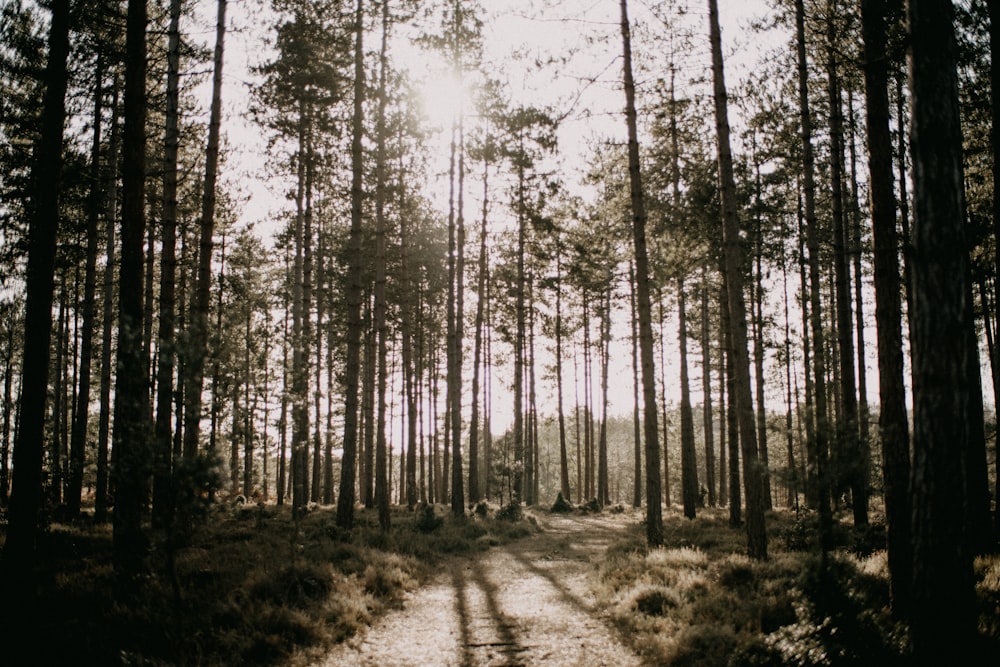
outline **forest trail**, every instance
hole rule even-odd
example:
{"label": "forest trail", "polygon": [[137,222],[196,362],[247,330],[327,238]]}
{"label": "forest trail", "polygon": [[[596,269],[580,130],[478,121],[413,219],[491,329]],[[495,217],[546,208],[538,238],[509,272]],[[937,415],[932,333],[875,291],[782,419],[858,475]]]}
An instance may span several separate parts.
{"label": "forest trail", "polygon": [[446,560],[438,574],[406,599],[404,608],[389,613],[364,633],[335,648],[317,666],[411,667],[415,666],[494,667],[504,666],[613,667],[645,664],[594,607],[586,579],[610,542],[621,535],[626,525],[621,515],[555,515],[546,513],[536,517],[543,532],[471,557]]}

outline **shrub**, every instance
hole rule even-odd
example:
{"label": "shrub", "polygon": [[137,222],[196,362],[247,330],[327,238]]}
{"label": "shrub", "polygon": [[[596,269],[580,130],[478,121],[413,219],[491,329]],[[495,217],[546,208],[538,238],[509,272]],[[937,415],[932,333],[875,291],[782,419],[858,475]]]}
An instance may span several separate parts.
{"label": "shrub", "polygon": [[601,512],[601,507],[596,498],[594,498],[589,501],[583,505],[579,508],[585,513],[597,513]]}
{"label": "shrub", "polygon": [[564,498],[561,492],[559,492],[555,501],[551,508],[551,512],[556,513],[567,513],[573,511],[573,505]]}
{"label": "shrub", "polygon": [[429,504],[423,504],[417,511],[417,517],[413,525],[421,532],[426,533],[433,532],[442,526],[444,522],[443,518],[437,516],[433,505]]}
{"label": "shrub", "polygon": [[496,519],[511,522],[519,522],[523,517],[523,510],[521,504],[515,500],[510,502],[499,509],[496,514]]}

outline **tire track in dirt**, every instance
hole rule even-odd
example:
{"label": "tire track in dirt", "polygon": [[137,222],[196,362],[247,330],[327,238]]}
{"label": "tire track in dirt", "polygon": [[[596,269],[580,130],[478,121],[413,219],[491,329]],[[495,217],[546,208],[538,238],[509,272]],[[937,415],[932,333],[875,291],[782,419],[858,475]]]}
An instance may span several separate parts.
{"label": "tire track in dirt", "polygon": [[595,610],[586,580],[595,559],[601,557],[609,542],[624,531],[623,520],[605,516],[547,515],[537,517],[543,532],[467,559],[449,559],[433,579],[406,598],[404,608],[388,614],[367,631],[335,648],[317,666],[404,667],[420,666],[479,667],[553,666],[558,667],[613,667],[645,664]]}

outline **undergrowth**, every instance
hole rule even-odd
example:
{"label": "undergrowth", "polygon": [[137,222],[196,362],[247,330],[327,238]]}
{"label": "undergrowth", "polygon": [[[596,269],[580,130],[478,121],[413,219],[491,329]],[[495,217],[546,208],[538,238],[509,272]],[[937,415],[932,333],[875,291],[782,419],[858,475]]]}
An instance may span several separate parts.
{"label": "undergrowth", "polygon": [[[675,667],[829,666],[877,664],[886,667],[905,664],[906,631],[890,614],[886,554],[879,549],[874,529],[858,536],[842,525],[840,543],[824,566],[818,554],[815,517],[778,512],[768,514],[770,559],[759,563],[745,556],[745,532],[729,527],[727,511],[701,510],[697,521],[690,521],[674,510],[664,516],[665,547],[647,549],[641,524],[609,547],[591,582],[599,606],[607,608],[615,624],[649,663]],[[982,635],[994,646],[1000,646],[1000,557],[977,560]]]}
{"label": "undergrowth", "polygon": [[336,527],[334,511],[321,508],[307,513],[296,528],[287,508],[238,506],[233,508],[218,503],[183,546],[174,550],[172,577],[165,537],[155,535],[140,600],[126,609],[113,598],[112,533],[110,525],[51,524],[41,536],[38,551],[38,590],[34,609],[25,611],[31,632],[19,638],[31,657],[27,664],[262,665],[287,661],[293,655],[308,661],[322,654],[324,649],[358,632],[378,615],[401,604],[404,594],[418,585],[446,555],[475,552],[528,535],[536,529],[527,521],[496,520],[495,509],[469,517],[455,517],[441,508],[393,509],[391,530],[380,531],[375,511],[358,510],[351,532]]}

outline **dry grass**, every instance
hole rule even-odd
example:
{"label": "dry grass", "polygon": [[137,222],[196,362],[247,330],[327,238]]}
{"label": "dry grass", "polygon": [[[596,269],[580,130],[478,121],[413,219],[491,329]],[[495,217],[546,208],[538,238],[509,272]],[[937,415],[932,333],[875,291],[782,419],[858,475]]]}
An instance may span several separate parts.
{"label": "dry grass", "polygon": [[[878,541],[878,530],[855,536],[847,525],[838,527],[839,547],[824,572],[816,550],[814,517],[797,518],[786,512],[768,514],[770,560],[758,562],[745,557],[745,532],[730,528],[725,511],[702,510],[695,521],[687,520],[674,510],[664,516],[667,543],[663,548],[647,549],[642,538],[642,525],[611,547],[592,580],[593,593],[637,650],[653,664],[677,667],[754,666],[819,666],[877,664],[887,667],[904,664],[905,629],[889,615],[886,552],[869,547]],[[977,560],[983,634],[996,646],[1000,635],[1000,557]]]}
{"label": "dry grass", "polygon": [[439,507],[429,527],[427,515],[395,508],[389,533],[379,531],[375,512],[357,511],[355,529],[347,533],[336,527],[332,510],[318,509],[305,516],[296,528],[287,508],[231,508],[218,505],[193,534],[190,543],[177,551],[172,575],[162,538],[153,544],[140,602],[127,608],[116,604],[112,595],[111,534],[110,526],[52,524],[42,536],[39,547],[37,608],[29,611],[31,632],[21,638],[32,664],[259,665],[280,663],[292,656],[321,656],[324,648],[351,636],[387,610],[399,606],[406,592],[417,587],[444,555],[478,551],[528,534],[534,530],[527,522],[496,521],[492,516],[456,519]]}

